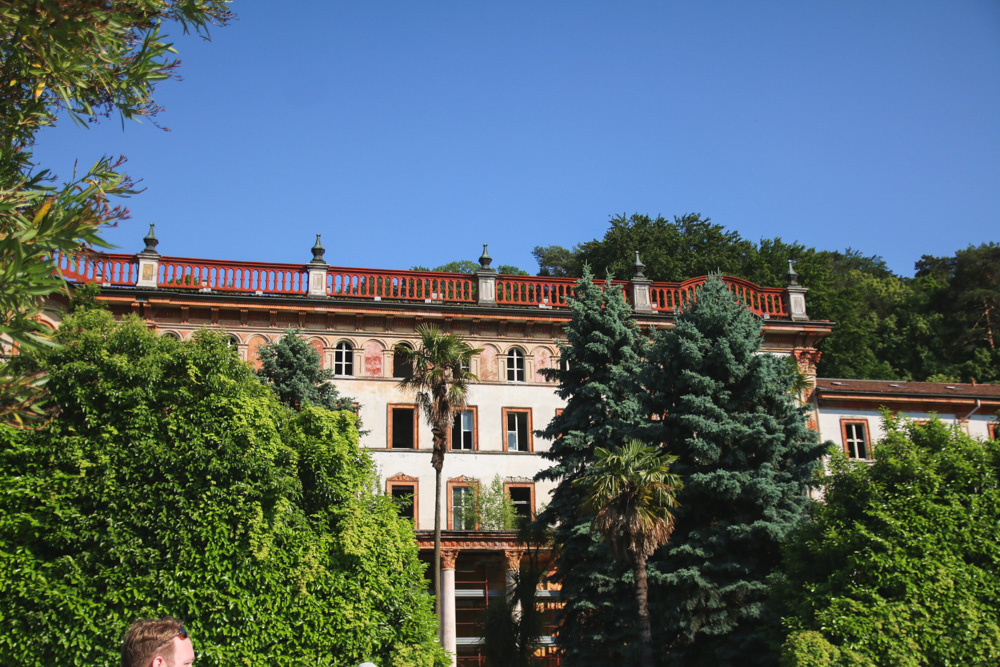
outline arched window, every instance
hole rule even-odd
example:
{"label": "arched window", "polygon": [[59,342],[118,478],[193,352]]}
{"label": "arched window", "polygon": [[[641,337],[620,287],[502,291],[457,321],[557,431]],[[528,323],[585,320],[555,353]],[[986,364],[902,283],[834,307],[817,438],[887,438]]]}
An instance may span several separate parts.
{"label": "arched window", "polygon": [[519,348],[513,348],[509,350],[507,357],[507,382],[525,382],[525,361],[524,354]]}
{"label": "arched window", "polygon": [[[401,352],[399,348],[394,348],[393,359],[393,377],[398,378],[404,378],[412,375],[412,360],[406,352]],[[412,348],[406,344],[400,346],[411,352]]]}
{"label": "arched window", "polygon": [[343,341],[335,346],[334,357],[334,374],[340,376],[353,376],[353,348],[350,343]]}

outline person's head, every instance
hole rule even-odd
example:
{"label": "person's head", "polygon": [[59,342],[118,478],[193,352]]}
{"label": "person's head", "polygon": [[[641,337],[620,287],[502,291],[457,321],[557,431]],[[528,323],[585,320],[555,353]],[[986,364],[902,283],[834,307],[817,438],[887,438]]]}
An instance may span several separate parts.
{"label": "person's head", "polygon": [[189,667],[194,661],[193,647],[181,620],[171,617],[165,617],[157,619],[140,619],[132,623],[123,640],[121,651],[121,667]]}

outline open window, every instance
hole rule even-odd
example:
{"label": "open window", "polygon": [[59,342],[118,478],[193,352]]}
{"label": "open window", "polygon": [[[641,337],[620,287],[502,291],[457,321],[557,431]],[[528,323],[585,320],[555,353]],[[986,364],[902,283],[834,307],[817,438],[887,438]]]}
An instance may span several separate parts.
{"label": "open window", "polygon": [[871,454],[867,420],[841,420],[842,434],[842,440],[845,452],[850,459],[868,460],[872,459]]}
{"label": "open window", "polygon": [[412,376],[413,370],[411,354],[413,349],[407,344],[401,344],[393,349],[393,378],[404,378]]}
{"label": "open window", "polygon": [[477,492],[476,481],[462,477],[448,482],[448,525],[451,530],[478,530],[478,521]]}
{"label": "open window", "polygon": [[520,520],[525,522],[530,521],[534,518],[534,483],[507,483],[506,488],[507,494],[510,498],[514,507],[515,512]]}
{"label": "open window", "polygon": [[468,407],[463,409],[456,411],[451,432],[451,450],[458,450],[473,451],[478,448],[477,443],[477,434],[478,416],[476,407]]}
{"label": "open window", "polygon": [[418,412],[416,406],[411,404],[405,405],[395,405],[389,404],[388,410],[387,447],[391,449],[418,449]]}
{"label": "open window", "polygon": [[411,477],[400,475],[386,481],[387,493],[398,506],[400,517],[412,520],[417,528],[417,519],[418,479]]}
{"label": "open window", "polygon": [[515,452],[533,452],[532,429],[532,414],[530,408],[503,408],[504,438],[504,451]]}

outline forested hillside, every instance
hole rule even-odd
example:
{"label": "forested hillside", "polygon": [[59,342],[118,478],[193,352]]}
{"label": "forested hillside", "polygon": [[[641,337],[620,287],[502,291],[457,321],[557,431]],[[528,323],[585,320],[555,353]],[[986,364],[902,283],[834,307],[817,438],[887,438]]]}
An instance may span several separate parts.
{"label": "forested hillside", "polygon": [[800,283],[809,289],[807,304],[810,318],[837,322],[834,332],[820,346],[824,353],[818,369],[821,376],[920,381],[1000,382],[1000,244],[993,242],[960,250],[950,257],[924,256],[916,260],[913,278],[895,275],[880,256],[866,256],[854,250],[822,250],[774,238],[752,242],[696,213],[670,219],[637,215],[613,217],[605,236],[573,247],[551,246],[534,248],[540,275],[579,277],[584,264],[588,264],[596,277],[630,278],[637,249],[640,253],[647,277],[659,281],[679,281],[717,271],[768,286],[785,285],[789,259],[794,259]]}

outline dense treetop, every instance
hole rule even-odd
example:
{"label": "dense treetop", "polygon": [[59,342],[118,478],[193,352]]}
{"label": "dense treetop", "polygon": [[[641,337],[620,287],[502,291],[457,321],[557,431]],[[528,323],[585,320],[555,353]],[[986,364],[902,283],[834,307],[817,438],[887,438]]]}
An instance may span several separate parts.
{"label": "dense treetop", "polygon": [[560,246],[535,247],[541,275],[580,277],[583,264],[588,264],[596,277],[631,278],[636,250],[641,254],[646,276],[657,281],[681,281],[715,272],[739,277],[764,286],[785,285],[789,258],[794,260],[800,284],[808,288],[807,305],[811,319],[835,321],[834,332],[819,345],[823,353],[819,368],[821,376],[928,381],[1000,382],[1000,244],[993,242],[960,250],[951,257],[923,256],[916,261],[914,277],[896,276],[879,256],[865,256],[851,248],[841,251],[821,250],[776,238],[752,242],[696,213],[668,218],[635,214],[614,216],[604,237],[567,248]]}

